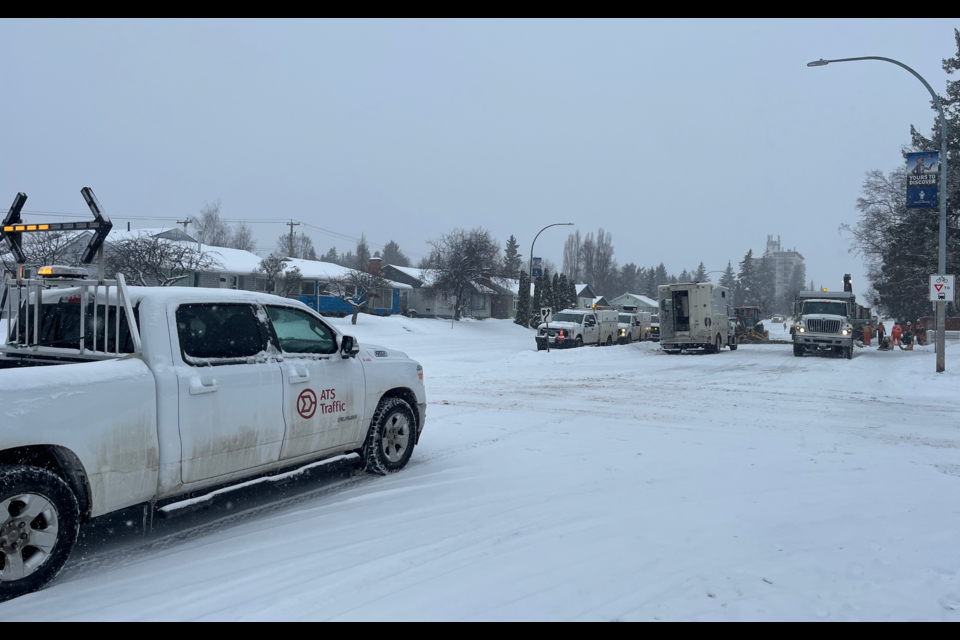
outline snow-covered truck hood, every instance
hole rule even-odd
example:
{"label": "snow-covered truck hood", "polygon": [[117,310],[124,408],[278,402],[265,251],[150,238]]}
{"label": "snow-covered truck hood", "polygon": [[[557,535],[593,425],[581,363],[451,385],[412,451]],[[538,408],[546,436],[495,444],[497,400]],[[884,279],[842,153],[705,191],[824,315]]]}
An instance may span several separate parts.
{"label": "snow-covered truck hood", "polygon": [[[577,323],[563,322],[559,322],[555,323],[549,323],[549,329],[554,330],[564,329],[569,330],[574,330],[581,326]],[[548,325],[546,324],[542,324],[539,326],[539,330],[543,330],[547,329]]]}

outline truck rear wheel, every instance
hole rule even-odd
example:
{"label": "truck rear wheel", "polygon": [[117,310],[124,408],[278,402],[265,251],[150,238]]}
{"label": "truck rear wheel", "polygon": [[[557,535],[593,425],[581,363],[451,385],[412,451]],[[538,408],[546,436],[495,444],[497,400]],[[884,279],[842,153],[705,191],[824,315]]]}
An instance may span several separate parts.
{"label": "truck rear wheel", "polygon": [[416,439],[416,420],[409,404],[402,399],[393,397],[382,400],[372,420],[364,449],[365,468],[368,472],[378,475],[385,475],[403,469],[411,458]]}
{"label": "truck rear wheel", "polygon": [[77,540],[80,518],[78,500],[65,481],[50,471],[23,465],[0,467],[0,601],[5,601],[42,589],[56,577],[67,561]]}
{"label": "truck rear wheel", "polygon": [[722,337],[718,334],[716,338],[715,345],[715,353],[720,353],[722,350],[723,346]]}

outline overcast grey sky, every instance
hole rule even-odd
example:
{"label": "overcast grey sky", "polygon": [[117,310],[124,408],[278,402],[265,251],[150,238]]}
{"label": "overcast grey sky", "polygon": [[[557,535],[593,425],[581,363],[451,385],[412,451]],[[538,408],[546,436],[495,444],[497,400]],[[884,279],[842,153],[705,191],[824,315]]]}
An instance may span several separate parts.
{"label": "overcast grey sky", "polygon": [[[78,189],[90,185],[113,218],[125,226],[127,216],[157,218],[133,221],[134,228],[170,223],[159,219],[195,214],[205,201],[221,198],[226,218],[296,218],[355,238],[364,232],[374,244],[394,239],[415,259],[426,251],[425,240],[453,227],[486,226],[501,242],[514,233],[527,255],[534,233],[550,222],[576,222],[583,234],[602,226],[613,234],[617,260],[647,266],[663,261],[674,274],[703,260],[712,271],[764,247],[767,234],[777,234],[807,257],[808,277],[835,289],[848,272],[862,285],[862,266],[837,227],[856,218],[855,203],[865,170],[897,166],[912,123],[928,130],[934,116],[923,87],[905,71],[878,62],[807,69],[806,62],[822,57],[879,55],[901,59],[943,90],[941,59],[955,54],[953,32],[960,19],[727,19],[606,21],[16,21],[0,22],[0,146],[0,205],[5,209],[18,190],[29,194],[28,211],[86,212]],[[536,252],[559,263],[566,228],[543,234]],[[270,250],[286,226],[257,224],[258,247]],[[317,251],[353,249],[349,242],[311,232]]]}

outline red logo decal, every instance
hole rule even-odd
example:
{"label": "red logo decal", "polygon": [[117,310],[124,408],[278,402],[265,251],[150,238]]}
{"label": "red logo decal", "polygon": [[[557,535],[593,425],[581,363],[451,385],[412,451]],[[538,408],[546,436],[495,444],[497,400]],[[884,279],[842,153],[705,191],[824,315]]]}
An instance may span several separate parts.
{"label": "red logo decal", "polygon": [[316,414],[318,403],[316,394],[312,390],[308,389],[300,394],[297,403],[297,411],[302,418],[309,420]]}

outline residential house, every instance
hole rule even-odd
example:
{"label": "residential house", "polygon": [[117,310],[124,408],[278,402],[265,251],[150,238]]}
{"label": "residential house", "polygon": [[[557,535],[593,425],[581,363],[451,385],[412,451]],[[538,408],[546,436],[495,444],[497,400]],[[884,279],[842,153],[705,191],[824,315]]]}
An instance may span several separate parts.
{"label": "residential house", "polygon": [[[410,315],[435,318],[452,318],[454,313],[454,303],[451,296],[441,293],[434,288],[434,278],[431,270],[408,267],[399,267],[392,265],[383,265],[382,271],[385,278],[411,286],[412,290],[408,291],[406,310]],[[502,291],[483,284],[484,278],[472,283],[467,303],[463,311],[463,316],[481,319],[495,317],[493,313],[494,299],[506,295]]]}
{"label": "residential house", "polygon": [[[302,277],[301,290],[297,298],[302,302],[323,315],[344,317],[353,313],[353,306],[338,295],[330,285],[331,282],[348,277],[354,270],[332,263],[288,258],[284,260],[290,268],[295,267],[300,270]],[[368,301],[365,311],[383,316],[401,313],[406,296],[414,288],[407,283],[391,281],[386,274],[381,273],[387,281],[388,287],[380,291],[368,292],[359,292],[367,295]],[[371,259],[370,273],[376,273],[380,266],[379,258]],[[356,296],[358,292],[347,290],[347,295]]]}
{"label": "residential house", "polygon": [[636,294],[624,294],[610,300],[610,305],[625,311],[638,312],[646,312],[657,313],[658,309],[658,302],[644,296]]}
{"label": "residential house", "polygon": [[576,284],[577,298],[577,307],[585,309],[590,308],[594,305],[594,301],[598,298],[592,289],[589,284]]}

